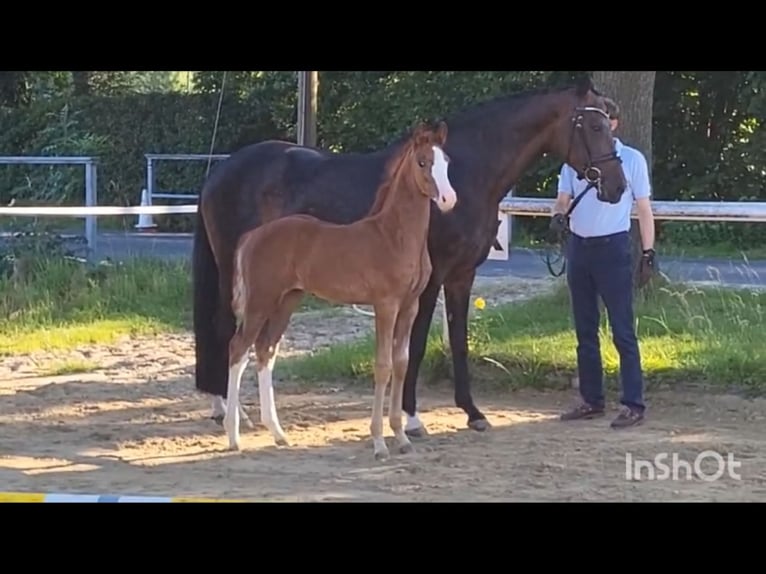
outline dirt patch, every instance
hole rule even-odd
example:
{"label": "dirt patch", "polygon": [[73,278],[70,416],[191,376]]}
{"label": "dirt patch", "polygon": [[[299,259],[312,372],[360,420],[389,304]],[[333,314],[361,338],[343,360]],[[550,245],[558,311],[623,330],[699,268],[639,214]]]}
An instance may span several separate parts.
{"label": "dirt patch", "polygon": [[[207,418],[210,402],[194,393],[190,377],[158,376],[152,383],[141,377],[115,377],[102,374],[4,382],[0,413],[0,480],[7,491],[190,496],[298,501],[313,500],[390,501],[595,500],[684,500],[751,501],[766,500],[766,402],[729,396],[708,396],[667,392],[652,394],[650,419],[638,430],[610,431],[607,419],[571,424],[565,429],[554,417],[573,397],[569,394],[520,392],[491,396],[477,388],[475,396],[496,428],[482,435],[465,429],[465,415],[452,406],[450,389],[421,388],[422,417],[432,435],[416,442],[414,455],[395,455],[385,463],[374,462],[368,434],[371,394],[324,385],[308,390],[281,384],[277,390],[277,407],[292,446],[278,448],[263,427],[243,431],[243,452],[229,453],[222,429]],[[713,483],[702,480],[630,480],[626,478],[626,452],[638,459],[651,459],[660,452],[676,453],[687,463],[704,451],[735,454],[742,480],[725,476]],[[247,411],[258,421],[257,394],[251,384],[245,390]],[[708,459],[702,470],[713,473]]]}
{"label": "dirt patch", "polygon": [[[563,425],[555,416],[575,398],[574,393],[509,392],[498,395],[476,386],[473,396],[496,428],[483,434],[465,429],[465,415],[453,406],[450,384],[437,388],[419,387],[419,403],[431,436],[416,442],[414,455],[395,455],[385,463],[374,462],[369,437],[371,387],[344,388],[331,382],[309,388],[277,382],[277,408],[292,446],[277,448],[265,428],[243,429],[243,453],[228,452],[223,430],[208,419],[210,402],[193,391],[193,345],[188,334],[149,340],[127,340],[108,347],[87,347],[74,352],[17,357],[0,362],[0,480],[7,491],[188,496],[281,500],[432,501],[559,500],[766,500],[766,401],[726,395],[711,396],[689,392],[650,392],[648,422],[635,430],[611,431],[608,419]],[[683,465],[707,450],[734,455],[741,481],[725,475],[715,482],[687,476],[682,468],[679,480],[651,480],[626,478],[626,453],[644,461],[662,452],[677,454]],[[284,353],[297,353],[369,333],[371,318],[346,310],[297,315],[286,337]],[[476,292],[489,304],[539,293],[544,282],[517,283],[505,278],[478,284]],[[35,376],[53,361],[71,361],[85,359],[99,366],[93,372],[52,377]],[[250,368],[243,389],[244,404],[255,422],[259,418],[257,392]],[[708,457],[701,469],[711,474],[714,461]]]}

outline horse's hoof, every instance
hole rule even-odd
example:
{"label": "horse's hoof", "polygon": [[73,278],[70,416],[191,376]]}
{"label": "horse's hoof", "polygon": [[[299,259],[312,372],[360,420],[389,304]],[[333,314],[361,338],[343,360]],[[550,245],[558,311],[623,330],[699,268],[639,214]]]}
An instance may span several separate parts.
{"label": "horse's hoof", "polygon": [[409,454],[414,452],[414,446],[410,443],[404,443],[406,444],[401,444],[399,447],[399,453],[402,454]]}
{"label": "horse's hoof", "polygon": [[416,438],[414,439],[424,438],[428,436],[428,432],[424,426],[421,426],[416,428],[410,429],[405,429],[405,434],[410,438]]}
{"label": "horse's hoof", "polygon": [[382,451],[377,451],[374,453],[374,457],[376,461],[382,462],[388,460],[390,456],[389,451],[385,450],[380,450]]}
{"label": "horse's hoof", "polygon": [[219,414],[221,415],[213,415],[210,417],[217,425],[222,426],[223,426],[224,414]]}
{"label": "horse's hoof", "polygon": [[279,438],[275,438],[275,444],[278,446],[282,447],[286,447],[290,446],[290,445],[288,441],[285,437],[277,437]]}
{"label": "horse's hoof", "polygon": [[468,427],[473,430],[480,432],[486,431],[492,428],[492,427],[488,420],[481,418],[483,419],[478,419],[468,422]]}

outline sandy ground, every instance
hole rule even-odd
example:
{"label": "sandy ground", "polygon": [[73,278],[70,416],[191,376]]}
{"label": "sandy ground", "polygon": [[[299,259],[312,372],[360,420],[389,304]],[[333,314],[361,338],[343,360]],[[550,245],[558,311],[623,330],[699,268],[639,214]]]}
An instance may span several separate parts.
{"label": "sandy ground", "polygon": [[[431,436],[417,441],[413,455],[394,455],[387,462],[374,462],[369,435],[371,388],[344,388],[333,382],[314,386],[276,383],[277,407],[291,446],[277,448],[265,428],[243,429],[243,452],[227,452],[224,431],[209,419],[209,400],[193,391],[193,353],[191,336],[179,335],[154,341],[126,340],[113,345],[0,360],[0,483],[4,491],[191,496],[298,501],[652,501],[766,501],[766,401],[688,391],[649,391],[650,418],[639,428],[614,432],[607,427],[616,405],[605,419],[564,424],[555,417],[575,399],[575,391],[542,393],[526,391],[498,394],[475,386],[474,397],[495,427],[485,434],[465,429],[465,415],[453,406],[451,384],[419,388],[419,402]],[[284,343],[285,354],[305,352],[320,345],[356,337],[371,329],[371,319],[349,311],[296,315]],[[683,466],[705,451],[733,455],[740,477],[704,480],[681,469],[677,480],[626,476],[626,458],[649,460],[661,453],[676,454]],[[539,293],[550,281],[479,280],[474,294],[486,297],[488,305]],[[86,359],[98,366],[88,373],[40,377],[53,363]],[[246,408],[255,422],[259,419],[257,391],[250,369],[243,391]],[[710,476],[719,466],[710,455],[699,468]]]}

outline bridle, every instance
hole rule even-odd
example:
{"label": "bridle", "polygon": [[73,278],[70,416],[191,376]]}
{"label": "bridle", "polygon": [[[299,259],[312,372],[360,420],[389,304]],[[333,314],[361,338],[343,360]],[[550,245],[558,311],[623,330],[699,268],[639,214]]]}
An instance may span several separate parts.
{"label": "bridle", "polygon": [[585,112],[592,112],[600,114],[609,121],[609,116],[606,111],[596,107],[590,106],[576,107],[575,112],[571,119],[573,126],[570,136],[569,145],[566,156],[568,161],[571,154],[573,141],[576,134],[580,136],[587,155],[587,164],[583,170],[577,170],[579,180],[585,179],[588,183],[586,189],[581,193],[579,197],[591,188],[596,187],[600,196],[601,188],[601,169],[596,165],[614,161],[622,162],[620,158],[615,150],[601,156],[594,158],[588,145],[588,141],[584,133],[584,126],[583,121]]}
{"label": "bridle", "polygon": [[[576,168],[579,180],[585,180],[587,184],[586,188],[576,196],[570,204],[564,216],[567,223],[572,212],[583,197],[591,189],[596,187],[599,197],[601,193],[602,171],[597,165],[613,161],[622,161],[615,150],[603,155],[594,158],[589,147],[584,132],[584,112],[594,112],[600,114],[609,120],[609,115],[602,109],[591,106],[576,107],[572,119],[572,128],[566,158],[569,159],[575,135],[579,134],[587,155],[587,163],[584,169],[580,170]],[[554,272],[550,260],[550,252],[546,250],[546,264],[551,275],[558,277],[564,273],[566,268],[565,260],[559,273]],[[566,225],[564,232],[568,229]]]}

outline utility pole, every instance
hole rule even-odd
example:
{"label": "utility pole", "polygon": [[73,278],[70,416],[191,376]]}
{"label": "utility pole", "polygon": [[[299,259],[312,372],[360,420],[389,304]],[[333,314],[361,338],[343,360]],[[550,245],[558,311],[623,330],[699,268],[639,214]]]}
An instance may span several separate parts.
{"label": "utility pole", "polygon": [[297,126],[297,142],[299,145],[316,146],[317,134],[316,124],[317,118],[317,105],[318,71],[300,71],[298,74],[298,103]]}

